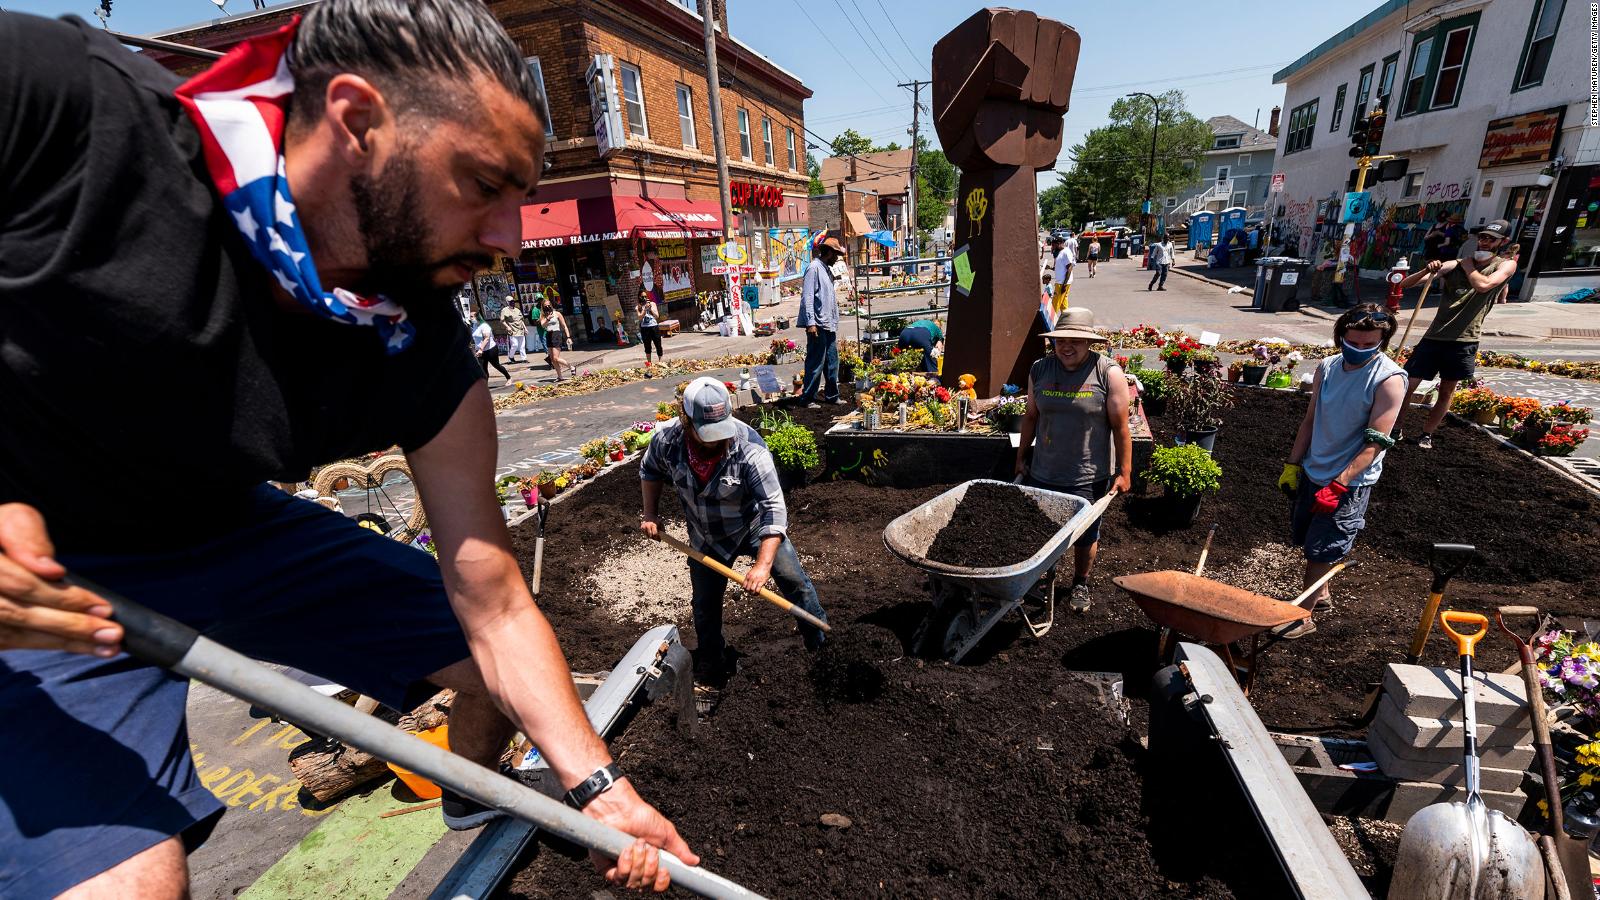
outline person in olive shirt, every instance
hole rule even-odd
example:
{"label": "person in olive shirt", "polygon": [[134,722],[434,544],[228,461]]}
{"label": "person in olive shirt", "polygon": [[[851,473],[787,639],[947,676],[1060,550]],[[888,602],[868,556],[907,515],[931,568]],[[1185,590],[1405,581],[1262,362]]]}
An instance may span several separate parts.
{"label": "person in olive shirt", "polygon": [[1440,385],[1436,401],[1426,417],[1417,445],[1424,450],[1432,448],[1432,435],[1442,421],[1459,382],[1473,376],[1483,323],[1494,304],[1505,301],[1507,280],[1517,271],[1517,260],[1499,255],[1510,243],[1508,222],[1497,219],[1476,229],[1477,247],[1472,255],[1446,261],[1433,260],[1400,283],[1403,289],[1438,278],[1442,279],[1441,304],[1434,319],[1404,365],[1409,377],[1407,396],[1411,396],[1422,381],[1439,377]]}
{"label": "person in olive shirt", "polygon": [[919,319],[902,329],[897,344],[900,349],[917,349],[922,351],[921,371],[925,373],[934,373],[939,371],[935,357],[935,348],[942,348],[944,334],[940,326],[932,319]]}
{"label": "person in olive shirt", "polygon": [[[1052,330],[1042,335],[1051,341],[1052,352],[1032,365],[1029,377],[1027,409],[1022,422],[1015,473],[1027,485],[1097,501],[1111,491],[1126,492],[1131,484],[1132,444],[1129,417],[1130,391],[1124,372],[1110,356],[1091,350],[1091,344],[1107,342],[1106,336],[1094,331],[1092,310],[1080,307],[1063,311]],[[1098,519],[1076,540],[1069,608],[1080,613],[1092,605],[1088,580],[1097,553],[1100,524]]]}

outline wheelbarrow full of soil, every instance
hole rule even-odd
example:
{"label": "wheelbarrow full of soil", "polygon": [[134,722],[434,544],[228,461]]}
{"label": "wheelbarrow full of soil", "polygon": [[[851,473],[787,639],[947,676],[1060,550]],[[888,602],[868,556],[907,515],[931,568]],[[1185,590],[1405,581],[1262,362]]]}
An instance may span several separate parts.
{"label": "wheelbarrow full of soil", "polygon": [[[1018,610],[1031,634],[1042,638],[1053,622],[1055,595],[1054,567],[1079,535],[1105,508],[1080,497],[989,479],[978,479],[961,484],[896,518],[884,530],[884,542],[890,551],[928,576],[932,597],[932,610],[913,635],[912,652],[958,662],[1008,613]],[[1023,606],[1025,601],[1038,610],[1032,617]]]}

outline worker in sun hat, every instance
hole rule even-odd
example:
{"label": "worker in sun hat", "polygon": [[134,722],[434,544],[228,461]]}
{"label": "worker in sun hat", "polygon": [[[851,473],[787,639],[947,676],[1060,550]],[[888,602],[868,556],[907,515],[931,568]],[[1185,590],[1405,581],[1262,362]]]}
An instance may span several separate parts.
{"label": "worker in sun hat", "polygon": [[812,242],[812,258],[804,274],[797,323],[807,332],[807,339],[801,400],[809,404],[815,403],[819,387],[823,388],[823,401],[832,404],[839,403],[837,336],[839,324],[839,310],[832,267],[844,256],[844,250],[837,238],[827,231],[820,231]]}
{"label": "worker in sun hat", "polygon": [[[675,488],[684,514],[691,546],[727,566],[743,554],[755,558],[742,586],[753,593],[773,578],[782,596],[823,621],[827,619],[815,589],[787,535],[787,511],[773,458],[755,429],[733,417],[729,393],[721,380],[700,376],[685,388],[679,420],[659,427],[648,446],[640,468],[643,504],[642,531],[652,539],[659,536],[658,503],[665,483]],[[690,560],[693,617],[697,639],[694,667],[697,682],[719,688],[732,672],[722,632],[722,605],[728,580],[707,567]],[[818,628],[802,622],[799,626],[805,647],[817,650],[825,637]]]}
{"label": "worker in sun hat", "polygon": [[[1051,353],[1034,363],[1029,374],[1027,409],[1022,421],[1015,471],[1024,484],[1078,496],[1094,503],[1111,491],[1126,492],[1131,485],[1132,439],[1129,418],[1130,394],[1125,374],[1111,357],[1091,349],[1094,343],[1106,343],[1107,337],[1095,330],[1092,310],[1080,307],[1061,312],[1054,329],[1042,335],[1051,342]],[[1097,519],[1075,543],[1069,608],[1081,612],[1091,608],[1089,577],[1097,554],[1100,523]]]}
{"label": "worker in sun hat", "polygon": [[1483,322],[1495,304],[1506,302],[1508,281],[1518,269],[1514,255],[1505,252],[1511,243],[1510,225],[1499,218],[1475,229],[1476,247],[1473,253],[1445,261],[1430,260],[1425,267],[1400,282],[1403,289],[1438,278],[1443,282],[1440,305],[1434,319],[1404,365],[1409,381],[1408,397],[1424,379],[1441,378],[1436,401],[1426,417],[1416,444],[1422,449],[1432,449],[1432,435],[1442,421],[1459,381],[1473,377]]}
{"label": "worker in sun hat", "polygon": [[[1293,542],[1302,548],[1306,561],[1304,584],[1307,588],[1350,553],[1364,522],[1371,490],[1382,474],[1384,453],[1395,443],[1390,436],[1404,400],[1404,370],[1384,353],[1396,329],[1396,319],[1375,303],[1363,303],[1343,313],[1334,324],[1334,339],[1341,352],[1321,360],[1314,373],[1312,395],[1277,486],[1294,500],[1291,521]],[[1292,640],[1316,631],[1315,620],[1307,618],[1278,628],[1277,636]],[[1301,603],[1312,611],[1333,609],[1328,587],[1324,585]]]}

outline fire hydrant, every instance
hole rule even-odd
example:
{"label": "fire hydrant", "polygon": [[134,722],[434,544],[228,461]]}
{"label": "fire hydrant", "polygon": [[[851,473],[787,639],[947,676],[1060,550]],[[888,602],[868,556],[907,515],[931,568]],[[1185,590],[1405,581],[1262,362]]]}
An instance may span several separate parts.
{"label": "fire hydrant", "polygon": [[1398,314],[1401,308],[1402,290],[1401,285],[1409,272],[1409,265],[1406,257],[1400,257],[1385,277],[1389,284],[1389,289],[1386,301],[1386,307],[1391,314]]}

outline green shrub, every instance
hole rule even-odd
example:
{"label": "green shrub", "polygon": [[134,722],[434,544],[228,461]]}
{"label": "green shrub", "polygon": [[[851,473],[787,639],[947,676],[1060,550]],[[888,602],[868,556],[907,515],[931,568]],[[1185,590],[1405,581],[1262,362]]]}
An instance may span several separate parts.
{"label": "green shrub", "polygon": [[791,421],[777,427],[765,436],[765,441],[779,468],[795,471],[804,471],[820,465],[820,456],[815,435],[809,428]]}
{"label": "green shrub", "polygon": [[1169,373],[1163,370],[1157,370],[1141,368],[1135,368],[1130,372],[1141,381],[1144,396],[1150,400],[1160,400],[1170,395]]}
{"label": "green shrub", "polygon": [[885,370],[890,373],[901,373],[920,372],[923,355],[923,351],[919,349],[906,349],[895,352],[887,362]]}
{"label": "green shrub", "polygon": [[1209,452],[1194,444],[1172,447],[1161,447],[1154,450],[1148,471],[1148,477],[1151,482],[1162,485],[1169,493],[1185,496],[1191,496],[1217,490],[1220,486],[1222,469]]}

